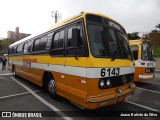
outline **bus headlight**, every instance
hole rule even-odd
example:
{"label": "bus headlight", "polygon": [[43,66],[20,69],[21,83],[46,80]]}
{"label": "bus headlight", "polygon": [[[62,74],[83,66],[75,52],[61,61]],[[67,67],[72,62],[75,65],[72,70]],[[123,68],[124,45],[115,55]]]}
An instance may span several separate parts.
{"label": "bus headlight", "polygon": [[135,84],[132,83],[128,86],[131,88],[135,88],[136,87]]}
{"label": "bus headlight", "polygon": [[100,88],[104,88],[105,84],[105,83],[103,79],[102,78],[99,82],[99,84]]}
{"label": "bus headlight", "polygon": [[108,88],[111,84],[111,83],[110,79],[107,79],[106,84]]}

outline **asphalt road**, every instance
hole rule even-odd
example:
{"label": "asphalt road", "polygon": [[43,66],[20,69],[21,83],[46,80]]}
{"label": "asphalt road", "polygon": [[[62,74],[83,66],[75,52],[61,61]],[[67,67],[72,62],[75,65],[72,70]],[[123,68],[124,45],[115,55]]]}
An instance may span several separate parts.
{"label": "asphalt road", "polygon": [[[46,115],[46,117],[38,118],[37,119],[44,119],[49,120],[60,119],[75,120],[73,119],[80,120],[90,120],[94,119],[101,120],[108,118],[109,113],[111,118],[112,119],[116,119],[118,118],[113,116],[118,112],[119,113],[127,113],[125,112],[132,113],[132,112],[139,113],[143,113],[144,116],[144,112],[151,113],[156,113],[160,114],[160,74],[156,74],[156,79],[151,81],[139,82],[135,83],[137,87],[134,95],[130,98],[126,102],[108,106],[94,110],[87,110],[77,106],[64,98],[61,97],[57,100],[54,99],[50,97],[47,93],[48,92],[42,89],[42,88],[22,78],[18,77],[14,77],[10,71],[6,70],[2,71],[1,69],[0,71],[0,113],[2,116],[2,112],[15,112],[17,111],[22,113],[29,112],[42,112],[42,115]],[[149,116],[151,117],[136,117],[136,119],[140,119],[142,120],[144,119],[151,120],[160,119],[157,117],[153,117]],[[120,117],[117,119],[135,119],[135,117]],[[17,120],[17,118],[9,118],[11,119],[15,119]],[[20,118],[23,119],[29,119],[27,118]],[[30,119],[34,119],[36,118],[28,118]],[[45,111],[50,111],[48,112],[43,112]],[[0,117],[1,120],[3,118],[1,117]]]}

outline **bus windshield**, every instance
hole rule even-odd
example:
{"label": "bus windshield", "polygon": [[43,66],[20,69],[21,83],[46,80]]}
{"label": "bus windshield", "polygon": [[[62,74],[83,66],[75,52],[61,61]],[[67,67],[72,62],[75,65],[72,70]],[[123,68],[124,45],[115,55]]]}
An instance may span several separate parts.
{"label": "bus windshield", "polygon": [[142,60],[154,60],[153,53],[153,51],[150,43],[142,43]]}
{"label": "bus windshield", "polygon": [[89,24],[87,28],[88,28],[88,32],[90,43],[92,55],[95,57],[105,57],[112,58],[112,60],[116,59],[131,59],[131,54],[127,40],[126,36],[124,35],[119,31],[112,28],[101,25],[93,24]]}

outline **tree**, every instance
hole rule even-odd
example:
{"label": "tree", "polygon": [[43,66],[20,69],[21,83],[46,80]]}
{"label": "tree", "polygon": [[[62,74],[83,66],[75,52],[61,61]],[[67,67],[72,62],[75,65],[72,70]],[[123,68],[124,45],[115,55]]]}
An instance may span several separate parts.
{"label": "tree", "polygon": [[134,40],[139,39],[141,38],[137,35],[140,33],[136,32],[132,32],[134,33],[128,33],[128,39],[130,40]]}
{"label": "tree", "polygon": [[13,43],[14,42],[16,42],[12,39],[7,38],[0,41],[0,54],[3,54],[8,52],[8,49],[9,45]]}
{"label": "tree", "polygon": [[156,30],[152,30],[151,33],[157,33],[159,31],[155,29]]}
{"label": "tree", "polygon": [[156,27],[159,29],[160,29],[160,25],[159,23]]}

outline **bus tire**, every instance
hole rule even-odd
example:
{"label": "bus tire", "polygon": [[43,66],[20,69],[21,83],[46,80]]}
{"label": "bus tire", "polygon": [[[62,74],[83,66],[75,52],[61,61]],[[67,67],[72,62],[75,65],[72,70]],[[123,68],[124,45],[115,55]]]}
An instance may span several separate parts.
{"label": "bus tire", "polygon": [[57,99],[56,88],[56,83],[53,77],[49,74],[47,78],[48,78],[47,89],[49,93],[49,94],[52,98]]}

